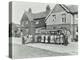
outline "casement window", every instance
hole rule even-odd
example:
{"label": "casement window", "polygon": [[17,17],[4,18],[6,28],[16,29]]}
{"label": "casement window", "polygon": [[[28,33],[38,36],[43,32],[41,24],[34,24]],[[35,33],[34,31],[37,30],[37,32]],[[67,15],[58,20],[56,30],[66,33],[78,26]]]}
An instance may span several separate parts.
{"label": "casement window", "polygon": [[56,15],[52,15],[53,17],[53,22],[56,18]]}
{"label": "casement window", "polygon": [[75,14],[74,16],[75,20],[78,20],[78,14]]}
{"label": "casement window", "polygon": [[56,19],[56,15],[52,15],[55,19]]}
{"label": "casement window", "polygon": [[27,34],[29,30],[30,29],[26,29]]}
{"label": "casement window", "polygon": [[40,29],[36,29],[35,33],[40,33]]}
{"label": "casement window", "polygon": [[28,21],[26,21],[26,24],[28,24]]}
{"label": "casement window", "polygon": [[36,21],[36,24],[39,24],[39,21]]}
{"label": "casement window", "polygon": [[24,22],[22,22],[22,26],[24,26]]}
{"label": "casement window", "polygon": [[56,29],[56,27],[53,27],[53,29]]}
{"label": "casement window", "polygon": [[78,18],[78,14],[75,14],[75,18]]}
{"label": "casement window", "polygon": [[62,14],[62,22],[66,23],[66,14]]}

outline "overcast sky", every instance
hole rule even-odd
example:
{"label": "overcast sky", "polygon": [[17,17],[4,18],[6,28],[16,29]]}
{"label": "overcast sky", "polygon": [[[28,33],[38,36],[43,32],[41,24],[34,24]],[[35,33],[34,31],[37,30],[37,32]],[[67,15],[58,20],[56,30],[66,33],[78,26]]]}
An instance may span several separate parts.
{"label": "overcast sky", "polygon": [[40,3],[28,2],[13,2],[12,5],[12,22],[18,24],[20,24],[20,21],[25,10],[26,12],[30,7],[32,9],[32,13],[37,13],[43,11],[45,11],[47,5],[48,5],[52,8],[51,9],[56,5],[54,4],[50,3],[52,4],[48,3],[50,4],[44,3]]}

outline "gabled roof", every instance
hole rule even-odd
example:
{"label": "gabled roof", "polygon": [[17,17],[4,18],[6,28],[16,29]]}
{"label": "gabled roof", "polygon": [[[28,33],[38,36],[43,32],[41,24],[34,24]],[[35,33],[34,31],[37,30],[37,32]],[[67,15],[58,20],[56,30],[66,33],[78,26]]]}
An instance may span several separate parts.
{"label": "gabled roof", "polygon": [[26,11],[25,11],[23,15],[21,20],[25,20],[29,19],[31,22],[33,20],[32,15],[32,14]]}
{"label": "gabled roof", "polygon": [[22,22],[27,20],[32,21],[33,21],[33,19],[31,13],[30,13],[26,11],[23,13],[23,14],[22,18],[20,22],[22,25]]}
{"label": "gabled roof", "polygon": [[59,4],[65,11],[66,9],[66,12],[73,13],[73,14],[78,13],[78,6],[76,5],[71,5],[67,6],[62,4],[63,5]]}
{"label": "gabled roof", "polygon": [[30,13],[26,11],[25,11],[23,15],[21,20],[26,20],[27,18],[31,21],[33,21],[33,20],[42,18],[46,17],[49,13],[51,11],[46,11],[38,13]]}
{"label": "gabled roof", "polygon": [[48,15],[50,11],[45,11],[37,13],[32,13],[25,11],[22,17],[21,22],[21,24],[23,20],[24,21],[28,20],[35,23],[37,19],[38,21],[39,19],[39,24],[35,24],[35,26],[36,28],[45,26],[45,22],[44,21],[47,15]]}
{"label": "gabled roof", "polygon": [[52,14],[54,10],[57,5],[61,6],[64,10],[65,11],[68,13],[75,14],[79,13],[78,12],[78,6],[76,5],[71,5],[67,6],[63,4],[56,4],[54,8],[53,8],[49,14],[45,19],[46,20],[51,14],[51,12]]}
{"label": "gabled roof", "polygon": [[33,20],[34,19],[46,17],[49,13],[51,11],[46,12],[48,11],[43,11],[45,12],[36,13],[32,13]]}

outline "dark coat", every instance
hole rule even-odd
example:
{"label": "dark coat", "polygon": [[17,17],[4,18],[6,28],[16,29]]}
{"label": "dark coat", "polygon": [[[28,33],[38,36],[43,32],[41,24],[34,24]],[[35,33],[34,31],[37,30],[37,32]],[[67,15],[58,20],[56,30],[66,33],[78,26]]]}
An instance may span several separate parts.
{"label": "dark coat", "polygon": [[50,36],[48,36],[48,43],[50,43]]}

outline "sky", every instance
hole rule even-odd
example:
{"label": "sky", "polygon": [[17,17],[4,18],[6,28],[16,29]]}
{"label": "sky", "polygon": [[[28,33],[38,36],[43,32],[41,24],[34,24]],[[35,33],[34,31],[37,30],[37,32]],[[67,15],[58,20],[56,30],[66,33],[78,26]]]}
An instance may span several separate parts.
{"label": "sky", "polygon": [[26,10],[27,12],[30,7],[32,9],[32,13],[36,13],[40,12],[45,11],[47,5],[49,5],[51,9],[55,6],[55,4],[49,3],[42,3],[30,2],[13,2],[12,5],[12,22],[18,24],[20,24],[20,22],[24,12],[25,12]]}

